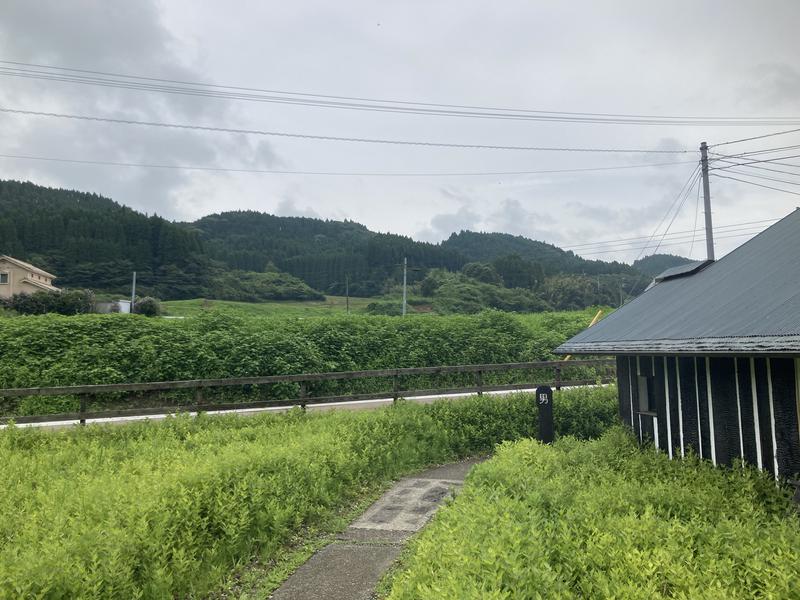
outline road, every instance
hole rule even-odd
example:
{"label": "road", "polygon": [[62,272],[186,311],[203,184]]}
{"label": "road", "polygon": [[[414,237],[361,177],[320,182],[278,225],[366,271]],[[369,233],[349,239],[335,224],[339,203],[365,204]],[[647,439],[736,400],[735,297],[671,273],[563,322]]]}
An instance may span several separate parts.
{"label": "road", "polygon": [[[392,397],[378,399],[314,404],[306,406],[309,412],[322,412],[334,409],[345,410],[367,410],[379,408],[391,405],[394,401]],[[87,423],[96,424],[119,424],[147,420],[160,420],[170,416],[169,412],[163,414],[92,419]],[[209,415],[236,414],[245,416],[258,414],[266,412],[286,412],[295,406],[281,406],[250,409],[224,410],[205,413]],[[408,399],[409,402],[428,403],[442,399],[456,399],[476,395],[472,393],[460,393],[456,394],[422,396]],[[62,428],[80,424],[78,420],[37,423],[17,424],[18,427]],[[483,395],[500,395],[512,393],[507,391],[486,391]],[[519,392],[532,392],[536,388],[531,388],[516,391]],[[196,415],[196,412],[189,412],[190,415]],[[0,425],[0,429],[6,427],[6,425]]]}

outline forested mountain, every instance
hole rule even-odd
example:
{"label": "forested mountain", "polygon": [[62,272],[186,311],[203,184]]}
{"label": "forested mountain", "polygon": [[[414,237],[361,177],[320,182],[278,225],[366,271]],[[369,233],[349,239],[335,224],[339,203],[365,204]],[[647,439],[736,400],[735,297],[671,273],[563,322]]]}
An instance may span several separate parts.
{"label": "forested mountain", "polygon": [[600,274],[622,273],[635,274],[635,269],[625,263],[588,260],[550,244],[504,233],[482,233],[467,231],[453,234],[441,244],[442,247],[462,254],[470,261],[491,262],[502,256],[515,255],[541,265],[546,276],[562,273],[595,275]]}
{"label": "forested mountain", "polygon": [[[493,306],[581,306],[596,303],[614,304],[639,290],[643,275],[628,264],[587,260],[548,244],[509,234],[460,232],[439,244],[419,242],[405,236],[373,232],[358,223],[298,217],[281,217],[250,211],[236,211],[210,215],[191,223],[173,223],[155,215],[147,216],[99,195],[39,186],[29,183],[0,180],[0,253],[28,260],[58,275],[57,284],[63,287],[88,287],[100,291],[127,292],[132,271],[137,271],[140,291],[169,299],[201,297],[244,300],[319,298],[319,292],[343,295],[348,284],[351,296],[377,296],[393,289],[402,281],[403,258],[409,261],[408,281],[421,290],[424,279],[441,293],[456,290],[466,299],[475,285],[502,287],[516,292],[487,292]],[[461,279],[449,279],[441,273],[458,273]]]}
{"label": "forested mountain", "polygon": [[635,261],[632,266],[641,272],[651,277],[655,277],[667,269],[692,262],[692,259],[670,254],[654,254]]}
{"label": "forested mountain", "polygon": [[129,290],[132,272],[137,271],[138,289],[143,293],[168,298],[210,297],[239,300],[261,300],[271,298],[314,298],[320,295],[298,279],[272,269],[269,273],[245,275],[232,272],[222,263],[215,261],[206,253],[199,233],[155,216],[147,216],[99,195],[44,187],[22,182],[0,181],[0,252],[28,261],[56,274],[58,286],[77,288],[82,287],[118,293]]}
{"label": "forested mountain", "polygon": [[330,221],[301,217],[281,217],[250,211],[238,211],[211,215],[187,225],[192,231],[198,232],[211,256],[240,269],[259,270],[271,263],[279,268],[300,278],[316,289],[333,294],[344,294],[347,278],[350,282],[350,293],[354,295],[371,296],[382,292],[387,279],[400,276],[404,256],[413,269],[410,273],[411,281],[421,278],[420,269],[443,268],[456,271],[467,261],[459,253],[428,243],[418,242],[404,236],[371,232],[364,226],[351,221]]}

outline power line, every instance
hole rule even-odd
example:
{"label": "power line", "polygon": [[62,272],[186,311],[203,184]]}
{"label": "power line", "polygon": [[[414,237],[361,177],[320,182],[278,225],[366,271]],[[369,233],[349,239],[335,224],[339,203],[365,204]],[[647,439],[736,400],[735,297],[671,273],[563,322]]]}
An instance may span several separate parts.
{"label": "power line", "polygon": [[[690,174],[674,201],[672,202],[654,230],[647,243],[641,250],[634,262],[640,259],[656,235],[661,226],[672,211],[673,207],[678,203],[685,193],[691,190],[700,177],[700,165],[696,165]],[[634,290],[640,285],[643,273],[636,280],[631,290]],[[658,248],[663,240],[663,236],[657,247]],[[669,231],[669,225],[665,231],[665,234]],[[673,216],[670,226],[674,220]],[[684,202],[680,202],[681,207]]]}
{"label": "power line", "polygon": [[661,246],[666,236],[689,196],[689,195],[696,184],[697,185],[700,180],[700,174],[698,173],[693,183],[689,187],[683,197],[683,198],[675,211],[667,227],[661,237],[653,252],[656,253]]}
{"label": "power line", "polygon": [[[782,166],[795,167],[800,167],[800,165],[782,162],[781,161],[789,159],[800,158],[800,155],[792,155],[788,156],[775,157],[770,159],[753,160],[739,163],[740,166],[755,164],[769,163]],[[714,155],[721,158],[711,159],[715,162],[723,159],[724,158],[738,158],[735,156],[724,155],[715,153]]]}
{"label": "power line", "polygon": [[[640,239],[636,241],[620,242],[597,244],[587,244],[587,247],[572,251],[578,253],[598,249],[611,249],[626,250],[626,247],[637,247],[644,243],[651,245],[648,241]],[[702,228],[694,232],[681,234],[671,233],[664,235],[661,239],[672,242],[676,241],[691,242],[697,232],[701,232],[705,230]],[[730,233],[748,232],[758,226],[752,225],[747,227],[733,228],[721,232],[715,228],[715,233],[732,234]],[[566,247],[561,248],[566,250]]]}
{"label": "power line", "polygon": [[800,193],[792,191],[765,185],[732,177],[721,175],[714,173],[713,175],[718,178],[734,180],[740,182],[767,189],[784,192],[789,194],[796,195],[800,196]]}
{"label": "power line", "polygon": [[731,158],[740,158],[749,157],[757,155],[772,154],[778,152],[800,148],[800,144],[794,144],[785,146],[769,148],[732,154],[724,154],[712,152],[711,154],[718,156],[725,156]]}
{"label": "power line", "polygon": [[249,129],[241,129],[191,124],[182,124],[104,117],[15,109],[0,107],[0,112],[24,115],[111,123],[118,124],[205,131],[219,133],[226,133],[308,139],[328,141],[403,145],[465,149],[528,151],[580,152],[593,153],[658,154],[680,154],[689,153],[689,150],[632,149],[606,148],[543,147],[533,146],[513,146],[474,144],[464,144],[437,142],[330,136],[326,135],[306,134]]}
{"label": "power line", "polygon": [[[636,236],[638,237],[623,238],[619,239],[599,241],[573,245],[561,246],[562,249],[572,249],[585,246],[592,246],[606,244],[610,244],[622,242],[634,242],[649,239],[653,236]],[[765,219],[762,220],[734,223],[714,227],[714,231],[726,232],[724,231],[749,225],[757,225],[765,223],[773,223],[779,219]],[[674,232],[669,236],[676,236],[682,234],[688,234],[706,230],[702,228],[697,229],[695,223],[695,229]]]}
{"label": "power line", "polygon": [[[712,168],[711,170],[725,170],[734,167],[744,167],[750,169],[755,169],[763,171],[785,174],[800,177],[800,171],[791,171],[760,166],[754,166],[748,163],[742,163],[719,158],[721,159],[716,159],[717,161],[725,164],[726,166]],[[800,168],[799,164],[796,168]]]}
{"label": "power line", "polygon": [[800,132],[800,128],[796,128],[798,129],[793,129],[784,131],[776,132],[768,134],[746,138],[737,139],[719,143],[709,146],[709,148],[749,141],[757,140],[771,137],[794,133]]}
{"label": "power line", "polygon": [[12,61],[0,61],[0,63],[12,66],[0,67],[0,75],[61,82],[227,99],[355,110],[472,118],[526,120],[578,123],[636,124],[645,125],[693,125],[748,126],[793,125],[800,124],[800,117],[745,117],[677,116],[591,112],[552,111],[458,104],[433,103],[287,91],[176,80]]}
{"label": "power line", "polygon": [[754,178],[759,179],[792,185],[800,185],[800,182],[786,180],[768,176],[757,174],[752,173],[744,171],[739,171],[731,168],[726,171],[727,172]]}
{"label": "power line", "polygon": [[655,167],[693,163],[696,161],[686,161],[603,167],[523,171],[449,172],[349,172],[327,171],[278,170],[201,166],[126,162],[75,159],[28,155],[0,154],[0,158],[92,165],[145,168],[187,170],[241,173],[329,176],[360,176],[383,177],[450,177],[473,176],[501,176],[595,172]]}
{"label": "power line", "polygon": [[[640,248],[631,248],[622,250],[618,249],[605,250],[601,251],[596,251],[581,253],[581,256],[587,256],[601,254],[606,254],[616,252],[627,252],[639,250],[645,250],[653,246],[651,244]],[[762,230],[759,231],[715,237],[715,239],[730,239],[758,235]],[[661,247],[677,246],[686,244],[685,240],[680,242],[672,242],[661,244]],[[641,256],[636,259],[638,261]]]}

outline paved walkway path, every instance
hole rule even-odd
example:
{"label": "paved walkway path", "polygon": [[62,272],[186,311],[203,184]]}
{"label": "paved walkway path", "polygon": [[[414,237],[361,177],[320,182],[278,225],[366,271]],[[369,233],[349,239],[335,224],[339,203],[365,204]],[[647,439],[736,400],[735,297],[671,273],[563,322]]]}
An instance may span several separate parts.
{"label": "paved walkway path", "polygon": [[337,541],[320,550],[295,572],[273,595],[274,600],[369,600],[379,579],[398,557],[405,542],[426,524],[445,498],[460,487],[469,470],[482,459],[471,460],[435,467],[399,481],[338,536]]}

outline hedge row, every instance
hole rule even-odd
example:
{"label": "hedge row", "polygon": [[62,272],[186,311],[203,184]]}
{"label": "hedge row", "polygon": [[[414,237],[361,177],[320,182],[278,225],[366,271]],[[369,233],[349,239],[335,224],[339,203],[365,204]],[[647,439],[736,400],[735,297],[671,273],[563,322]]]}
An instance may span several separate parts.
{"label": "hedge row", "polygon": [[[403,402],[387,409],[359,412],[302,413],[298,410],[284,415],[187,417],[113,427],[92,426],[51,433],[14,427],[0,431],[0,462],[3,466],[3,492],[0,496],[0,598],[154,598],[200,596],[221,583],[233,567],[257,553],[265,560],[275,556],[290,535],[304,525],[314,523],[376,484],[398,477],[418,467],[490,451],[497,442],[533,435],[537,423],[535,399],[529,393],[502,397],[479,397],[423,405]],[[586,425],[588,434],[593,433],[592,422],[613,422],[614,389],[597,389],[579,422],[562,416],[559,422],[573,428]],[[586,392],[558,395],[556,405],[561,413],[587,401]]]}
{"label": "hedge row", "polygon": [[396,578],[389,598],[398,599],[659,598],[800,598],[800,520],[789,502],[788,493],[763,474],[753,470],[722,470],[695,458],[671,461],[662,453],[639,449],[630,435],[621,428],[614,428],[597,441],[583,443],[566,437],[550,447],[528,440],[503,445],[492,460],[475,468],[455,502],[443,509],[415,543],[407,569]]}
{"label": "hedge row", "polygon": [[[40,316],[5,319],[0,324],[0,388],[177,380],[464,364],[532,361],[550,358],[553,347],[588,324],[591,316],[585,311],[528,317],[492,312],[471,316],[396,319],[391,317],[241,318],[214,312],[183,320],[148,319],[129,315]],[[77,410],[78,400],[74,397],[58,398],[27,398],[20,402],[0,399],[0,414],[37,414]],[[297,384],[287,384],[248,390],[226,388],[207,400],[229,401],[297,397]],[[330,382],[313,385],[309,392],[316,395],[384,391],[392,389],[387,379],[344,383]],[[436,380],[407,380],[400,383],[407,388],[472,384],[471,375]],[[524,381],[540,382],[542,377],[553,377],[549,374],[515,374]],[[169,396],[175,403],[192,402],[191,392]],[[112,407],[117,398],[98,399],[97,408]],[[486,375],[486,384],[508,375]]]}

